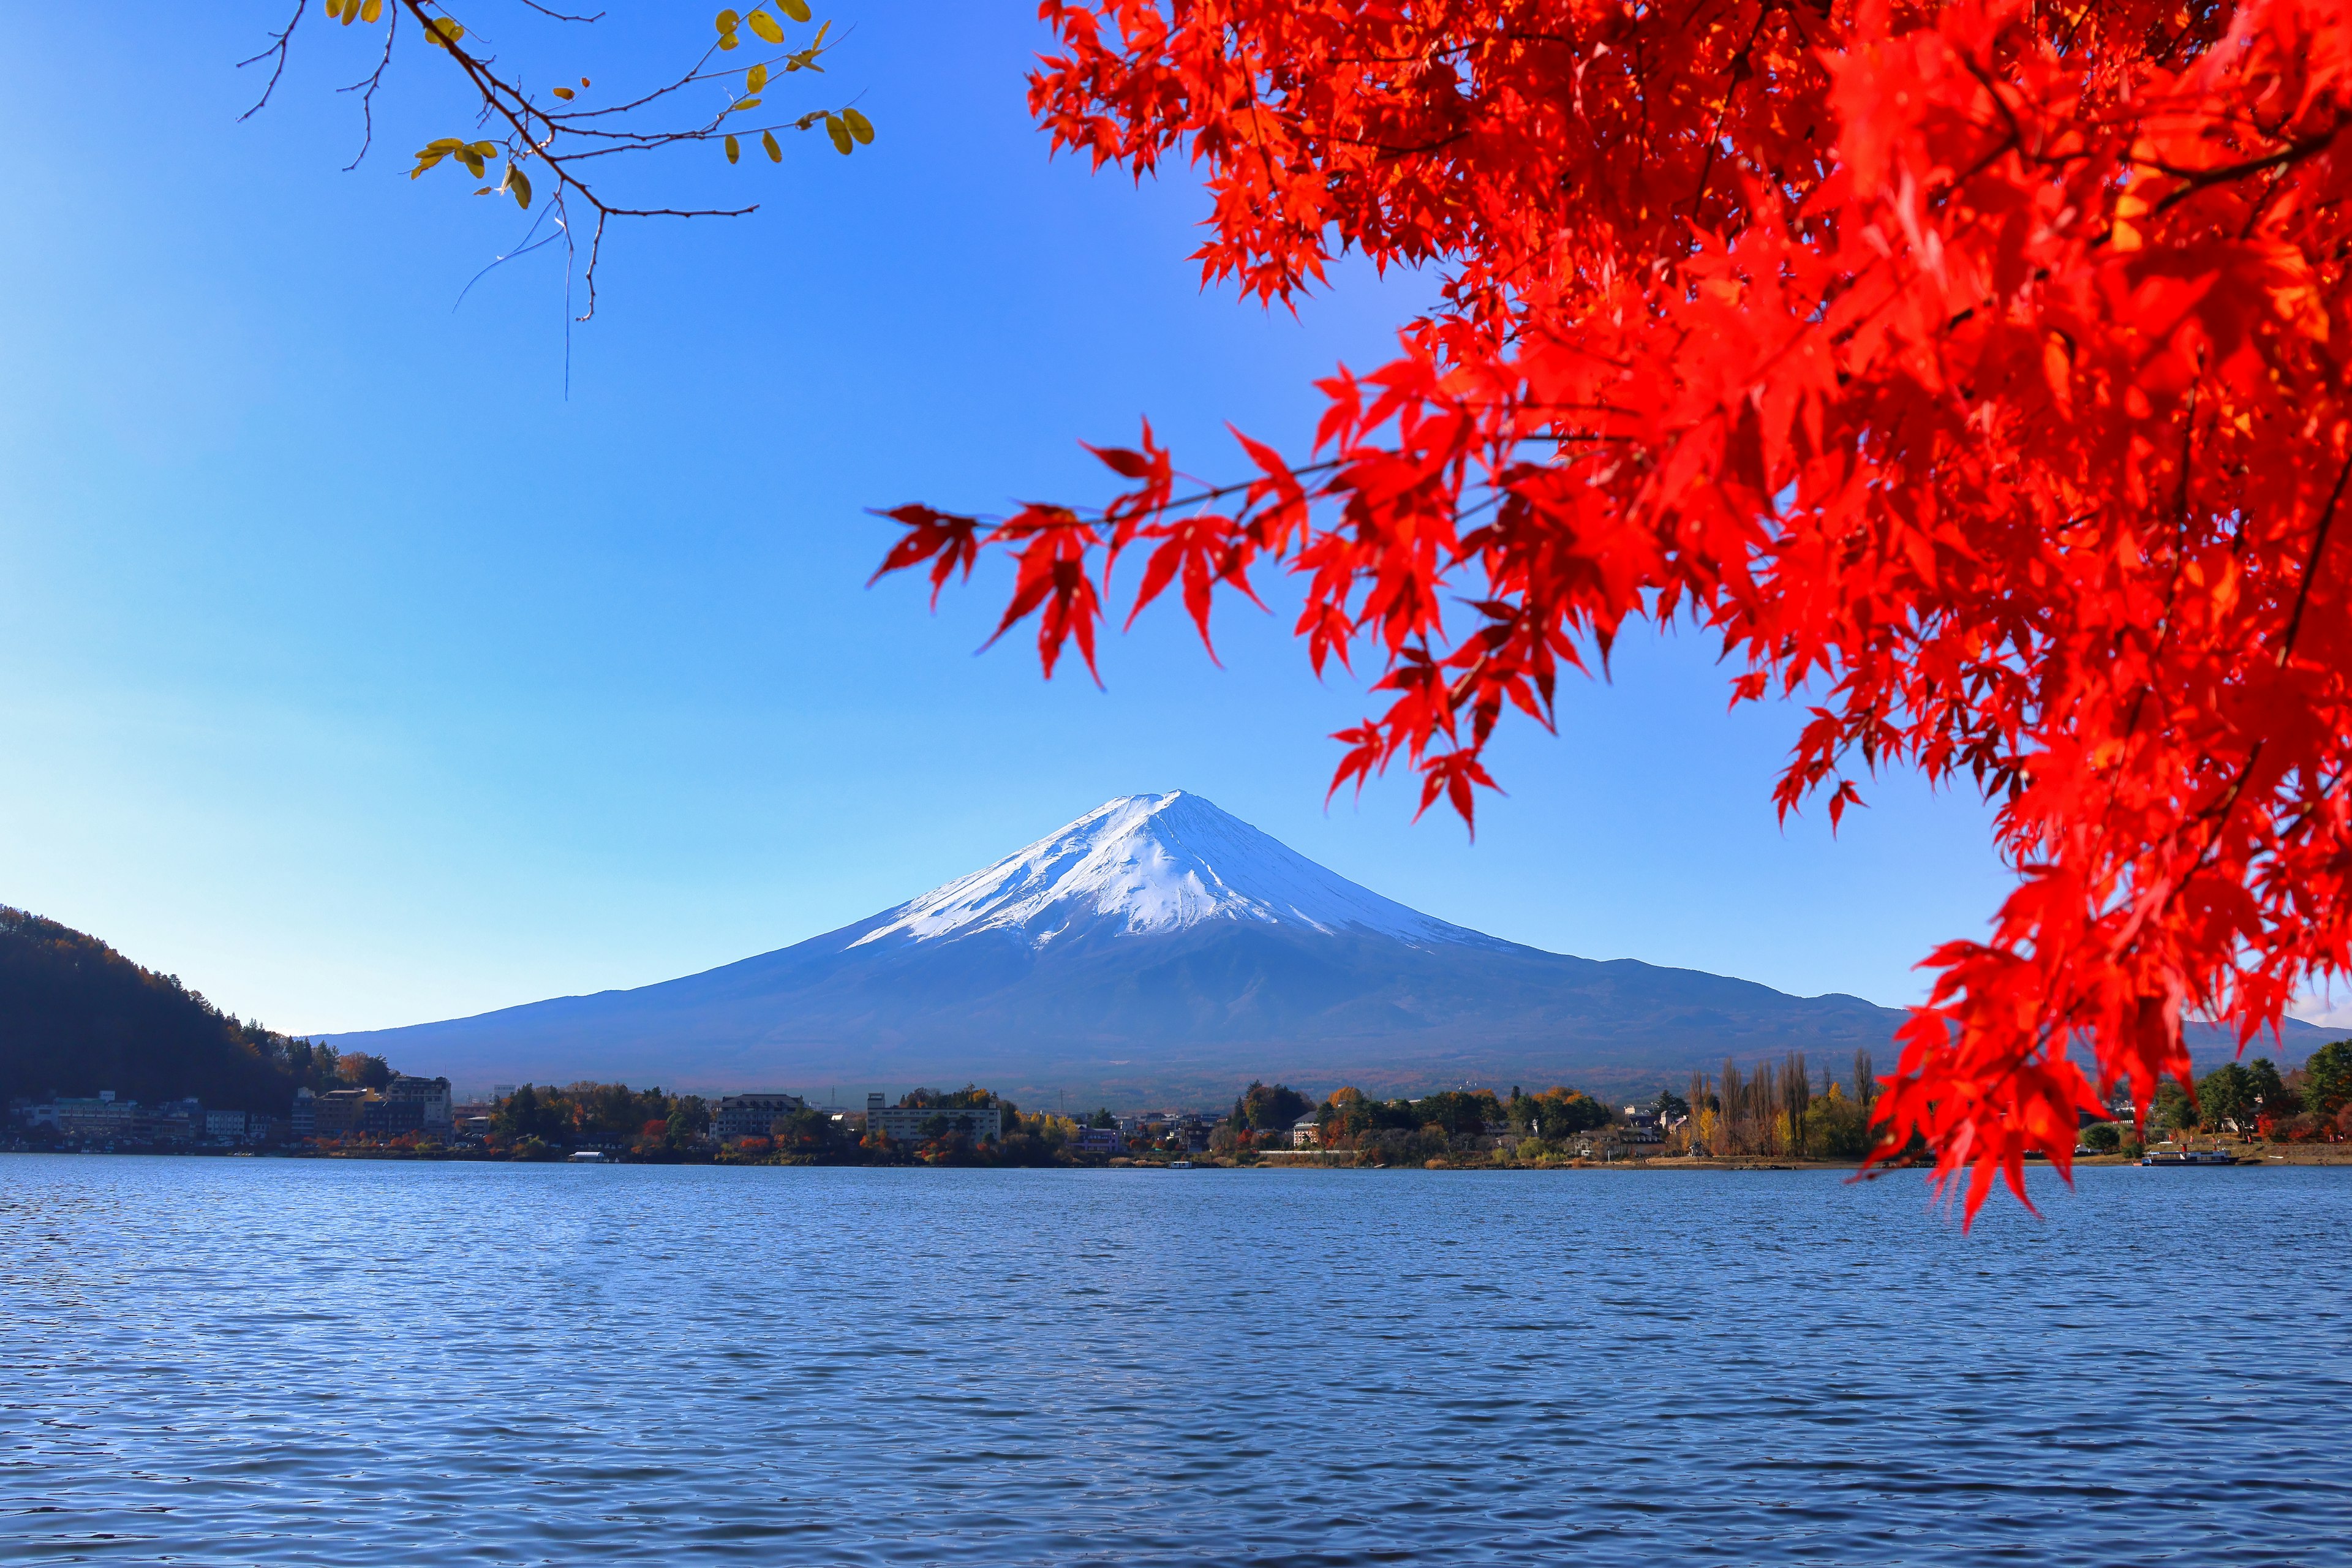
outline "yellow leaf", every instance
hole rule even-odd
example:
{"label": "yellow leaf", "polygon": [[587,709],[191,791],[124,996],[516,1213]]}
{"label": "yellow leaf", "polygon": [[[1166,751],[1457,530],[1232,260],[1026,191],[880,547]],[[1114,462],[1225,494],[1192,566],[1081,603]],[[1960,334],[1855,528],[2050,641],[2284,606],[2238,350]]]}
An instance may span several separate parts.
{"label": "yellow leaf", "polygon": [[489,158],[498,156],[498,147],[494,142],[483,141],[472,143],[472,150],[484,158]]}
{"label": "yellow leaf", "polygon": [[870,144],[874,139],[874,129],[868,120],[858,110],[854,108],[845,109],[842,117],[851,133],[859,143]]}
{"label": "yellow leaf", "polygon": [[383,0],[364,0],[361,9],[362,21],[371,24],[377,22],[382,16]]}
{"label": "yellow leaf", "polygon": [[851,153],[853,144],[850,132],[841,118],[828,112],[824,118],[829,137],[839,153],[845,155]]}
{"label": "yellow leaf", "polygon": [[722,35],[733,34],[740,25],[741,19],[738,13],[730,8],[719,10],[715,18],[716,30]]}
{"label": "yellow leaf", "polygon": [[330,19],[337,17],[341,12],[342,0],[326,0],[325,13]]}
{"label": "yellow leaf", "polygon": [[740,150],[737,136],[730,134],[724,139],[725,154],[731,164],[739,161]]}
{"label": "yellow leaf", "polygon": [[759,107],[762,101],[759,97],[740,100],[730,107],[730,112],[747,110]]}
{"label": "yellow leaf", "polygon": [[768,79],[768,70],[765,64],[756,64],[746,72],[746,92],[754,96],[761,92]]}
{"label": "yellow leaf", "polygon": [[731,50],[739,47],[740,39],[736,34],[730,33],[720,36],[718,46],[723,50]]}
{"label": "yellow leaf", "polygon": [[805,0],[778,0],[779,7],[794,22],[804,24],[811,20],[811,11]]}
{"label": "yellow leaf", "polygon": [[749,24],[754,32],[764,41],[772,45],[782,43],[783,37],[782,26],[762,10],[754,10],[748,17]]}
{"label": "yellow leaf", "polygon": [[575,96],[574,90],[565,87],[558,87],[551,89],[554,96],[561,100],[572,100]]}
{"label": "yellow leaf", "polygon": [[762,131],[761,137],[763,147],[772,163],[781,163],[782,156],[781,147],[772,132]]}
{"label": "yellow leaf", "polygon": [[507,174],[506,184],[520,207],[527,211],[532,198],[532,191],[529,180],[519,164],[510,163]]}

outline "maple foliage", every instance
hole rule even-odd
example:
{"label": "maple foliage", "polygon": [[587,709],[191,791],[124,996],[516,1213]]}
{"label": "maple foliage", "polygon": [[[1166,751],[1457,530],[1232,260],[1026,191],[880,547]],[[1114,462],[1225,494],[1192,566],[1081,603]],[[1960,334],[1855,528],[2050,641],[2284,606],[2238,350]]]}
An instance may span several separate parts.
{"label": "maple foliage", "polygon": [[2079,1110],[2118,1084],[2145,1105],[2162,1078],[2187,1079],[2183,1016],[2226,1020],[2249,1042],[2302,990],[2346,970],[2352,876],[2345,779],[2352,765],[2352,525],[2337,520],[2352,469],[2347,120],[2352,102],[2352,15],[2340,2],[1698,0],[1045,0],[1061,47],[1031,79],[1031,104],[1056,144],[1136,174],[1190,159],[1213,199],[1203,272],[1274,302],[1315,286],[1338,251],[1437,271],[1442,302],[1403,330],[1389,363],[1329,378],[1314,451],[1294,459],[1251,442],[1246,480],[1190,487],[1154,441],[1099,455],[1131,488],[1098,512],[1036,506],[1000,521],[913,508],[886,569],[930,563],[935,589],[992,544],[1019,549],[1019,585],[1000,633],[1036,609],[1046,666],[1073,637],[1089,663],[1114,562],[1149,548],[1143,599],[1177,579],[1205,637],[1213,592],[1269,569],[1300,575],[1308,658],[1374,660],[1387,707],[1346,733],[1333,789],[1401,762],[1468,819],[1486,744],[1507,710],[1549,725],[1559,674],[1590,668],[1630,623],[1693,619],[1724,639],[1737,701],[1793,696],[1811,712],[1775,792],[1781,811],[1822,797],[1834,823],[1871,770],[1899,765],[1985,791],[2018,882],[1985,940],[1944,945],[1877,1111],[1882,1161],[1921,1134],[1969,1215],[2037,1149],[2068,1171]]}

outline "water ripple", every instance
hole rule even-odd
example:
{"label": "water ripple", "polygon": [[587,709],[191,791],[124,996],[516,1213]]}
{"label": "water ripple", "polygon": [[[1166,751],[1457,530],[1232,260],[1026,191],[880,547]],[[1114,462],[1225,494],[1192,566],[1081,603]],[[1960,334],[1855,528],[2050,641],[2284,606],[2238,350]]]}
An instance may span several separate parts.
{"label": "water ripple", "polygon": [[1904,1179],[1855,1186],[1807,1172],[1737,1175],[977,1172],[572,1168],[18,1156],[0,1167],[0,1563],[393,1564],[421,1563],[2060,1563],[2335,1564],[2352,1529],[2341,1420],[2352,1385],[2352,1173],[2088,1171],[2076,1193],[2042,1193],[2047,1222],[2000,1209],[1966,1239]]}

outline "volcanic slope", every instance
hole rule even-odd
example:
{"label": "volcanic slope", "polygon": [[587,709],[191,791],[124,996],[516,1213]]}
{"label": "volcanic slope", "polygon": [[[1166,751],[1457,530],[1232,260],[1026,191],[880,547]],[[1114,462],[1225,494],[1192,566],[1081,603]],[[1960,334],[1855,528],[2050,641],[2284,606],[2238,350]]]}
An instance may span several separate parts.
{"label": "volcanic slope", "polygon": [[1796,998],[1751,982],[1622,960],[1600,963],[1517,945],[1422,914],[1339,877],[1192,794],[1122,796],[994,864],[856,924],[712,971],[638,989],[555,999],[461,1019],[336,1037],[339,1046],[394,1054],[411,1072],[446,1073],[463,1084],[604,1079],[688,1088],[887,1088],[979,1080],[1023,1099],[1222,1100],[1252,1075],[1322,1087],[1347,1080],[1375,1093],[1465,1082],[1667,1084],[1694,1068],[1801,1049],[1842,1068],[1858,1045],[1882,1055],[1900,1015],[1850,995]]}

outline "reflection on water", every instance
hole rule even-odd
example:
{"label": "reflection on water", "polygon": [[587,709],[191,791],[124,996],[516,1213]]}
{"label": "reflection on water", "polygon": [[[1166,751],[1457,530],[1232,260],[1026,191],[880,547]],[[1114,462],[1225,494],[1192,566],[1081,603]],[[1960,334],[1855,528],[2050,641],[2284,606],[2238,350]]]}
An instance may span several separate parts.
{"label": "reflection on water", "polygon": [[2047,1194],[2045,1223],[1998,1206],[1964,1239],[1907,1176],[1856,1186],[1820,1173],[974,1172],[545,1167],[22,1155],[0,1165],[0,1561],[232,1563],[1565,1562],[2343,1563],[2352,1532],[2349,1171],[2099,1169]]}

